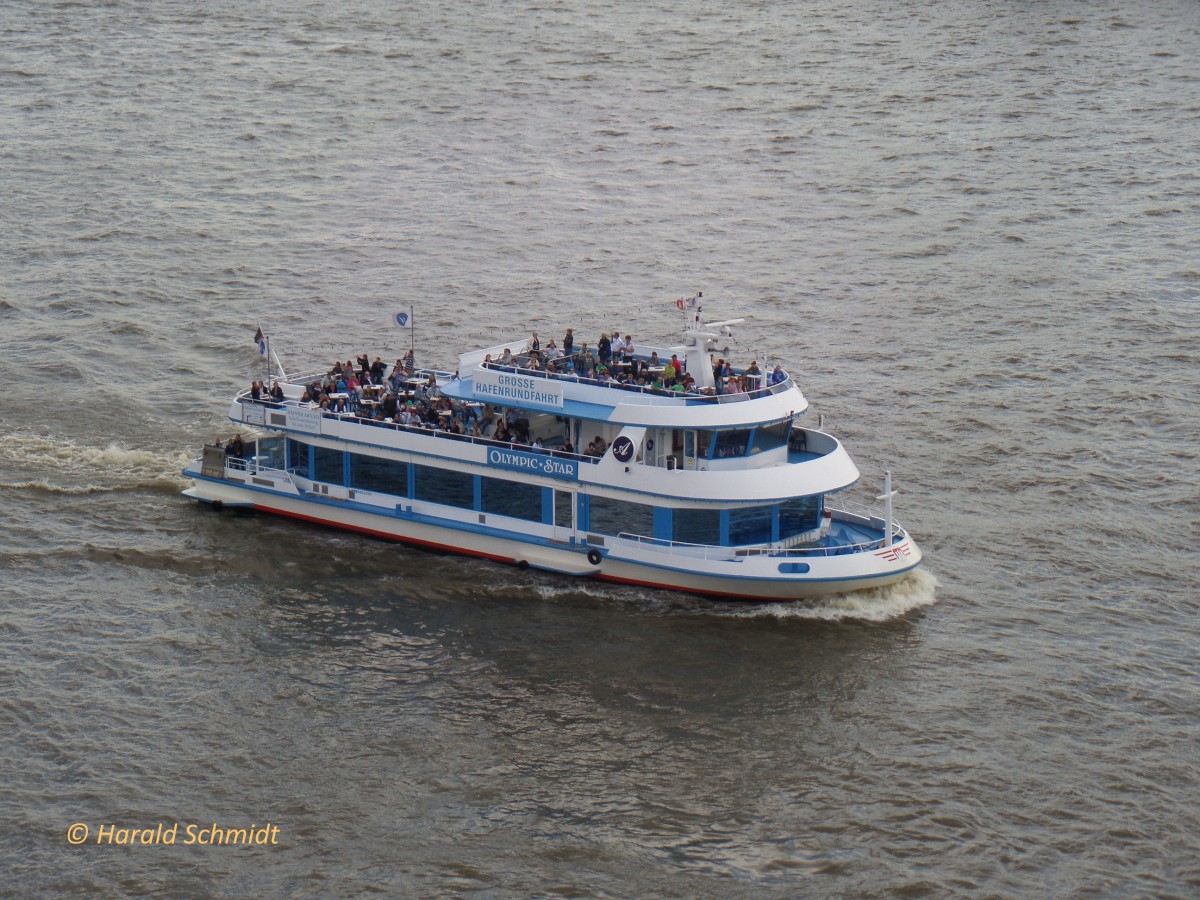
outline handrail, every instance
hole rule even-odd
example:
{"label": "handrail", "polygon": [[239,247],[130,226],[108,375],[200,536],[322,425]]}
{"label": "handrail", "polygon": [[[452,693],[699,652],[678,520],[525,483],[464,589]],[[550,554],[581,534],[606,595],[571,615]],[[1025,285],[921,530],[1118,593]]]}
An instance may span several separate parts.
{"label": "handrail", "polygon": [[[558,458],[594,463],[599,463],[601,458],[547,447],[534,449],[528,445],[513,441],[500,441],[484,436],[447,432],[425,426],[409,425],[366,418],[352,412],[336,413],[317,408],[323,417],[343,421],[350,419],[357,424],[423,434],[429,436],[469,443],[543,454]],[[295,399],[276,400],[267,398],[256,400],[248,396],[249,390],[239,393],[234,400],[241,403],[255,403],[276,409],[288,406],[296,408],[310,408]]]}
{"label": "handrail", "polygon": [[483,368],[554,380],[561,380],[601,387],[685,400],[689,403],[726,403],[773,395],[791,387],[795,383],[789,374],[783,382],[746,392],[715,394],[686,393],[664,388],[601,380],[578,375],[574,372],[554,372],[541,369],[534,369],[512,364],[502,364],[494,361],[479,364]]}
{"label": "handrail", "polygon": [[[833,556],[881,549],[885,542],[882,538],[864,542],[826,546],[796,548],[764,547],[741,547],[692,543],[621,532],[616,538],[666,548],[669,555],[675,555],[676,549],[700,551],[705,559],[711,557],[709,551],[722,551],[723,558],[758,556],[780,557],[805,556]],[[893,534],[893,544],[902,542],[909,536],[897,523],[893,523],[895,530]]]}

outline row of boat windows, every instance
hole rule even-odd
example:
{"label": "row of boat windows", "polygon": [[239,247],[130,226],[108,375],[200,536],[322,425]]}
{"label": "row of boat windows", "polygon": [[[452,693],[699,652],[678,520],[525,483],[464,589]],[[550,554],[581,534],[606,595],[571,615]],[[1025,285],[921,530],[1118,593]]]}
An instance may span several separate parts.
{"label": "row of boat windows", "polygon": [[[755,428],[713,431],[703,430],[687,433],[687,445],[684,452],[689,456],[697,456],[701,458],[716,459],[740,457],[782,447],[787,443],[791,426],[790,419],[769,425]],[[695,434],[696,448],[690,445]]]}
{"label": "row of boat windows", "polygon": [[[458,508],[564,527],[572,525],[572,492],[541,487],[519,481],[385,459],[306,444],[288,438],[286,467],[315,481],[345,486],[351,489],[437,503]],[[817,528],[821,511],[820,497],[797,498],[778,503],[728,509],[676,509],[575,493],[577,530],[614,535],[629,534],[688,543],[733,546],[776,542]]]}

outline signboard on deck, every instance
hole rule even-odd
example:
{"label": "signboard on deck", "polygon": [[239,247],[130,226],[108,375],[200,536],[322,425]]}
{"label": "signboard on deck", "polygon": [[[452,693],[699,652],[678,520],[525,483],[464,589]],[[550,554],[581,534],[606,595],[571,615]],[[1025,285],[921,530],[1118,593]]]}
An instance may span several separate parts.
{"label": "signboard on deck", "polygon": [[555,457],[545,453],[536,453],[493,447],[488,449],[487,459],[489,466],[568,480],[576,480],[578,476],[578,460]]}
{"label": "signboard on deck", "polygon": [[498,405],[513,405],[522,406],[530,404],[561,409],[563,405],[563,384],[543,378],[530,377],[489,369],[482,369],[474,373],[473,390],[476,398]]}
{"label": "signboard on deck", "polygon": [[285,411],[286,416],[285,427],[291,430],[312,434],[321,434],[322,411],[318,409],[305,409],[288,406]]}
{"label": "signboard on deck", "polygon": [[257,403],[249,402],[242,403],[242,421],[248,425],[265,426],[265,407]]}

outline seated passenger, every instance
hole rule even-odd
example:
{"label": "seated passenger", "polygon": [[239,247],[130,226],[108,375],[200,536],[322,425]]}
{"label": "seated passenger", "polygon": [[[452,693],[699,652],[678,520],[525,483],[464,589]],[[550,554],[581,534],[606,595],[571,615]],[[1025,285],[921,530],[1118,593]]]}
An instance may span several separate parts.
{"label": "seated passenger", "polygon": [[769,383],[772,385],[780,384],[787,379],[787,375],[784,371],[781,364],[777,364],[774,369],[769,378]]}
{"label": "seated passenger", "polygon": [[505,347],[498,361],[499,365],[513,365],[513,355],[510,348]]}
{"label": "seated passenger", "polygon": [[744,372],[745,375],[754,376],[762,375],[756,360],[752,360],[751,364]]}
{"label": "seated passenger", "polygon": [[[270,391],[270,395],[274,401],[284,401],[284,392],[277,380],[274,381]],[[262,387],[262,383],[260,381],[260,388]]]}

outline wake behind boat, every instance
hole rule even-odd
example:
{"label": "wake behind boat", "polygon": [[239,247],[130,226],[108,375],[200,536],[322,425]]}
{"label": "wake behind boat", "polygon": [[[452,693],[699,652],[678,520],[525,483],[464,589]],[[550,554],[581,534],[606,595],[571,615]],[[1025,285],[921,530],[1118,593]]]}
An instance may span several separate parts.
{"label": "wake behind boat", "polygon": [[254,432],[227,445],[210,445],[183,470],[195,483],[184,494],[213,508],[246,507],[395,540],[565,574],[736,599],[779,601],[888,585],[919,566],[922,552],[892,517],[890,473],[884,485],[882,510],[856,509],[832,497],[859,481],[858,470],[837,438],[800,424],[809,402],[783,367],[735,369],[711,348],[738,321],[703,323],[699,296],[677,302],[686,317],[683,344],[672,347],[635,346],[631,336],[604,335],[595,348],[531,336],[462,354],[456,373],[416,368],[411,351],[391,369],[365,355],[325,371],[283,377],[236,395],[229,418]]}

